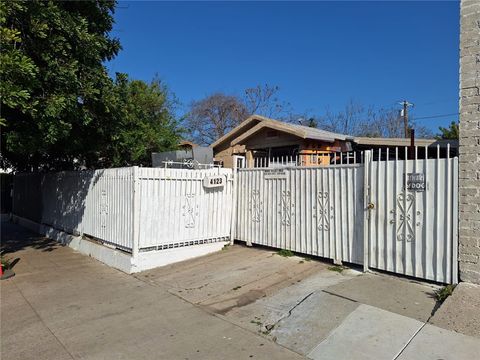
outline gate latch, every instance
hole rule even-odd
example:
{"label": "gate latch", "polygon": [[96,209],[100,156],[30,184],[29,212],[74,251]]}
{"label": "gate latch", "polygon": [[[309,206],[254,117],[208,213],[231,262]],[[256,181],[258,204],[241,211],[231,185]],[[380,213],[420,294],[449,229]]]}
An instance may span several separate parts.
{"label": "gate latch", "polygon": [[376,206],[372,203],[368,203],[367,209],[368,207],[369,210],[373,210],[375,207]]}

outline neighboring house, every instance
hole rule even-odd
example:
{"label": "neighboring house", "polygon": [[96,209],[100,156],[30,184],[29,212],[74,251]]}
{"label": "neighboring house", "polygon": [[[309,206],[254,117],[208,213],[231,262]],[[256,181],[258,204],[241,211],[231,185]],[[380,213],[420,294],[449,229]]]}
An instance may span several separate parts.
{"label": "neighboring house", "polygon": [[283,122],[256,115],[253,115],[229,132],[210,145],[213,149],[215,161],[221,163],[226,167],[233,167],[233,155],[242,155],[246,157],[247,163],[250,167],[258,159],[270,159],[269,164],[276,159],[287,159],[295,158],[305,166],[322,164],[330,162],[330,156],[323,156],[333,152],[348,151],[352,150],[351,144],[353,137],[326,131],[315,128]]}
{"label": "neighboring house", "polygon": [[203,147],[186,140],[182,140],[178,145],[178,150],[156,153],[152,153],[152,167],[190,168],[199,168],[210,167],[214,165],[213,158],[213,153],[211,147]]}
{"label": "neighboring house", "polygon": [[[407,152],[407,158],[413,158],[410,148],[411,144],[411,139],[407,138],[384,138],[362,137],[355,137],[353,141],[354,143],[353,148],[358,151],[373,150],[373,158],[376,160],[380,151],[381,160],[385,160],[387,155],[386,149],[389,149],[389,159],[394,159],[397,155],[399,159],[404,159]],[[448,140],[430,139],[416,138],[413,145],[417,146],[417,158],[425,158],[425,149],[428,149],[428,158],[436,158],[437,156],[441,158],[447,158],[447,149],[450,149],[449,157],[453,157],[458,155],[458,140]]]}
{"label": "neighboring house", "polygon": [[[215,162],[227,167],[233,167],[233,155],[245,156],[249,168],[255,164],[263,166],[276,166],[280,162],[284,165],[293,160],[299,165],[305,166],[326,165],[336,162],[353,161],[354,157],[353,153],[341,155],[332,153],[368,150],[374,150],[373,158],[378,160],[379,148],[382,161],[386,159],[387,151],[389,148],[389,158],[394,159],[396,155],[400,159],[405,159],[405,149],[407,149],[407,158],[413,158],[412,149],[408,149],[412,140],[403,138],[380,138],[358,137],[335,133],[319,129],[280,121],[256,115],[253,115],[229,132],[220,138],[211,145]],[[458,149],[458,141],[454,140],[420,139],[415,139],[414,144],[418,146],[417,153],[418,158],[425,158],[425,147],[428,147],[428,158],[439,156],[442,158],[446,157],[447,148],[450,148],[450,156],[456,156]],[[355,160],[361,160],[358,152]],[[398,147],[398,155],[395,153]]]}
{"label": "neighboring house", "polygon": [[193,148],[198,146],[198,145],[190,141],[186,140],[183,140],[178,143],[178,147],[183,150],[191,150]]}

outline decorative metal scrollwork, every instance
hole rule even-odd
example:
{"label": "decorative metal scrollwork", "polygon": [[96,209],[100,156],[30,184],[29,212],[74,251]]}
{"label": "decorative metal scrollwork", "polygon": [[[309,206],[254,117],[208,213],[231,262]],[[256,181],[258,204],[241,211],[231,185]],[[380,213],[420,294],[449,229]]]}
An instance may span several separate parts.
{"label": "decorative metal scrollwork", "polygon": [[261,220],[263,210],[262,209],[263,202],[260,199],[260,191],[258,190],[252,190],[251,195],[250,207],[251,217],[252,222],[260,222]]}
{"label": "decorative metal scrollwork", "polygon": [[317,228],[322,231],[330,231],[330,219],[333,219],[333,215],[331,215],[331,211],[333,211],[333,207],[330,207],[329,194],[328,192],[324,192],[320,191],[321,192],[317,192],[316,203],[314,207],[314,216],[317,220]]}
{"label": "decorative metal scrollwork", "polygon": [[194,228],[196,224],[196,219],[199,215],[198,208],[199,208],[195,201],[195,194],[187,194],[185,197],[185,202],[183,206],[182,205],[183,210],[183,214],[185,222],[185,228]]}
{"label": "decorative metal scrollwork", "polygon": [[286,190],[283,190],[281,196],[281,202],[278,204],[280,208],[279,212],[281,215],[281,221],[282,225],[289,226],[291,225],[291,219],[294,215],[294,204],[291,203],[291,195],[290,191]]}
{"label": "decorative metal scrollwork", "polygon": [[100,206],[100,224],[102,228],[106,228],[108,209],[107,197],[107,193],[104,189],[101,191]]}
{"label": "decorative metal scrollwork", "polygon": [[183,165],[188,168],[193,169],[195,164],[193,159],[183,159]]}
{"label": "decorative metal scrollwork", "polygon": [[196,169],[198,168],[200,164],[197,160],[191,159],[184,159],[183,162],[183,166],[190,169]]}
{"label": "decorative metal scrollwork", "polygon": [[399,224],[396,228],[396,233],[397,241],[404,241],[411,242],[415,240],[416,236],[415,226],[419,227],[422,223],[418,220],[416,220],[416,216],[421,216],[421,211],[413,212],[413,208],[415,204],[416,199],[414,194],[408,193],[403,192],[398,195],[396,203],[396,209],[389,210],[393,217],[390,221],[391,225],[396,223],[396,216],[398,211]]}

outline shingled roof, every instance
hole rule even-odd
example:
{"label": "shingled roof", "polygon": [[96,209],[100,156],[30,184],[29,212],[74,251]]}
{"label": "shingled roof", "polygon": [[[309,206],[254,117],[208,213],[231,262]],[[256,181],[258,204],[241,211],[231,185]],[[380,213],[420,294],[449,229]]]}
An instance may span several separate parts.
{"label": "shingled roof", "polygon": [[336,140],[353,140],[353,137],[347,135],[335,133],[319,129],[301,125],[288,123],[280,121],[257,115],[252,115],[228,133],[221,137],[210,146],[214,148],[225,142],[229,141],[232,146],[248,138],[262,129],[267,128],[272,129],[291,134],[300,138],[316,140],[328,142],[333,142]]}

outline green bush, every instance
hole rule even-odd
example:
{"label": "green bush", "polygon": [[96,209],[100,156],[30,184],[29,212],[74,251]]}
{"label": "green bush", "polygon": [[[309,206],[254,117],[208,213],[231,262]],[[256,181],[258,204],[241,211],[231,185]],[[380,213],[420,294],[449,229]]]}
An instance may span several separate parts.
{"label": "green bush", "polygon": [[435,290],[435,294],[436,300],[442,303],[452,294],[455,287],[455,285],[447,285],[436,291]]}

